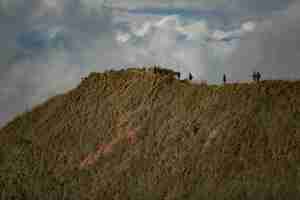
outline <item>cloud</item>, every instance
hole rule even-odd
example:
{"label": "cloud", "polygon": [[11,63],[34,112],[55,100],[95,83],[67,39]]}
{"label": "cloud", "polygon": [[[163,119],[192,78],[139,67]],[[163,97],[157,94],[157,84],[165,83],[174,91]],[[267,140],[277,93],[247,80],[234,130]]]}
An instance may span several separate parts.
{"label": "cloud", "polygon": [[[101,60],[99,66],[110,63],[116,42],[113,37],[112,18],[109,10],[102,10],[101,6],[95,7],[91,7],[90,3],[78,0],[70,1],[29,0],[23,1],[11,0],[9,1],[0,0],[0,12],[1,34],[0,41],[1,45],[0,74],[0,125],[10,119],[17,113],[22,112],[43,101],[49,97],[65,91],[75,86],[80,81],[80,77],[88,73],[89,70],[85,66],[89,64],[94,64]],[[88,52],[97,51],[93,53],[93,60]],[[101,53],[107,51],[107,53]]]}
{"label": "cloud", "polygon": [[218,30],[215,31],[211,34],[210,39],[213,41],[230,41],[236,39],[241,39],[245,36],[244,35],[255,30],[256,24],[256,23],[249,21],[244,23],[238,28],[230,31]]}
{"label": "cloud", "polygon": [[[126,31],[118,34],[117,39],[122,47],[126,50],[125,62],[135,65],[144,65],[156,63],[182,72],[184,78],[191,71],[198,79],[206,79],[210,82],[214,82],[219,79],[219,74],[223,72],[222,65],[220,65],[235,47],[235,42],[233,41],[228,42],[215,39],[214,41],[210,40],[211,36],[218,30],[209,28],[205,21],[198,21],[192,20],[188,21],[176,15],[169,16],[163,17],[159,19],[151,22],[146,20],[144,24],[134,25]],[[240,33],[245,32],[245,25],[242,25],[238,30],[226,32],[227,31],[222,30],[226,37],[231,37],[231,34],[236,32]],[[247,30],[249,32],[249,26]]]}
{"label": "cloud", "polygon": [[265,20],[260,24],[257,27],[254,32],[247,34],[245,39],[241,41],[240,45],[227,62],[226,69],[231,75],[233,79],[248,80],[252,71],[258,70],[263,74],[263,78],[268,79],[300,79],[300,70],[299,66],[300,58],[300,16],[299,11],[300,7],[300,3],[291,5],[281,16],[273,17]]}

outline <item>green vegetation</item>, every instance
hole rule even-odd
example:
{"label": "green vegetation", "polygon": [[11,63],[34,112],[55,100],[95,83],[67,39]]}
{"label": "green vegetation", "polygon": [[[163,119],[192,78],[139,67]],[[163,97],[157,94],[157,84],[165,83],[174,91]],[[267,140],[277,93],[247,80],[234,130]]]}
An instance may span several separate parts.
{"label": "green vegetation", "polygon": [[300,192],[300,82],[274,81],[264,81],[260,83],[230,84],[223,86],[196,85],[189,82],[177,80],[174,76],[175,72],[166,71],[155,73],[151,70],[133,68],[128,70],[112,71],[101,73],[91,73],[76,89],[52,98],[45,103],[18,117],[0,130],[0,199],[90,199],[131,199],[161,199],[170,200],[219,199],[223,200],[248,199],[299,199]]}

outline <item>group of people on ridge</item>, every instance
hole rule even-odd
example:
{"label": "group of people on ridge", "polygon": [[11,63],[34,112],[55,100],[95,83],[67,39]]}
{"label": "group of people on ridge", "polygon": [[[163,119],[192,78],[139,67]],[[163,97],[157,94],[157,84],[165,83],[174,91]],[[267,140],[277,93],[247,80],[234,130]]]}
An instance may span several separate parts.
{"label": "group of people on ridge", "polygon": [[254,81],[259,82],[261,78],[261,76],[260,72],[253,72],[252,76],[253,80]]}
{"label": "group of people on ridge", "polygon": [[[261,77],[261,73],[259,72],[253,72],[252,77],[253,81],[258,82],[260,81]],[[226,74],[223,74],[223,82],[225,85],[227,81]]]}
{"label": "group of people on ridge", "polygon": [[[173,72],[172,70],[164,69],[160,68],[160,67],[155,65],[153,68],[153,72],[155,73],[164,74],[170,74],[170,73],[174,75],[175,75],[179,80],[181,75],[180,72]],[[252,77],[253,81],[258,82],[261,80],[261,73],[259,72],[254,71],[252,75]],[[190,81],[194,79],[194,77],[192,73],[191,72],[188,74],[188,78],[185,80],[190,80]],[[226,74],[223,74],[223,83],[225,84],[227,83],[227,79]]]}

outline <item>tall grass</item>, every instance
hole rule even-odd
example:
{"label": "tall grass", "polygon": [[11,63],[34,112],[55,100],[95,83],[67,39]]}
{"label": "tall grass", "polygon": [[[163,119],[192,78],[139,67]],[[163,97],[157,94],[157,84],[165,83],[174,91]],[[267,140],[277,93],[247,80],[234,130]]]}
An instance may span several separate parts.
{"label": "tall grass", "polygon": [[[300,82],[266,81],[260,83],[230,84],[223,86],[212,86],[177,80],[172,71],[160,70],[131,69],[91,74],[75,89],[65,94],[54,97],[30,111],[19,116],[0,130],[0,199],[150,199],[208,199],[296,199],[300,198],[299,183],[300,139]],[[83,164],[86,158],[91,159],[89,164]]]}

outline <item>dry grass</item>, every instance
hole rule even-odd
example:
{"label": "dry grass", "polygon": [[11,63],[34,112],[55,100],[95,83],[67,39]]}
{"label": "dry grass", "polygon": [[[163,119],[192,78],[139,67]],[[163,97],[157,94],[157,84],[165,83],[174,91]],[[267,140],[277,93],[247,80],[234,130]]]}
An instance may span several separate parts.
{"label": "dry grass", "polygon": [[0,199],[157,199],[296,199],[300,198],[299,177],[300,145],[300,82],[272,81],[264,81],[260,83],[229,84],[224,86],[212,86],[204,84],[193,84],[187,81],[179,81],[173,77],[174,73],[167,70],[162,73],[136,69],[101,73],[92,73],[75,89],[64,95],[54,97],[45,103],[18,117],[0,131]]}

